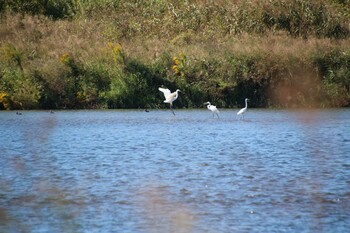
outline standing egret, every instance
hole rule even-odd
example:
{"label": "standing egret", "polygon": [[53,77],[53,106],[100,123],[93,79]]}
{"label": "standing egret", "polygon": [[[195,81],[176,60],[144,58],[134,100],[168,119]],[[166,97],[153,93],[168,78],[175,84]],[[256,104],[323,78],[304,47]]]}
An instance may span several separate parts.
{"label": "standing egret", "polygon": [[209,110],[213,113],[213,117],[215,117],[215,113],[219,119],[219,111],[216,106],[212,105],[211,104],[209,101],[203,104],[207,105],[208,110]]}
{"label": "standing egret", "polygon": [[175,92],[171,93],[172,92],[168,89],[159,87],[159,91],[163,92],[165,98],[164,103],[169,103],[170,105],[170,109],[171,109],[173,114],[175,115],[175,114],[172,107],[173,106],[173,102],[177,99],[179,94],[177,93],[180,92],[181,92],[178,88]]}
{"label": "standing egret", "polygon": [[247,103],[249,99],[247,97],[245,100],[245,107],[240,110],[237,114],[238,117],[240,114],[242,120],[244,117],[244,115],[247,109],[248,105]]}

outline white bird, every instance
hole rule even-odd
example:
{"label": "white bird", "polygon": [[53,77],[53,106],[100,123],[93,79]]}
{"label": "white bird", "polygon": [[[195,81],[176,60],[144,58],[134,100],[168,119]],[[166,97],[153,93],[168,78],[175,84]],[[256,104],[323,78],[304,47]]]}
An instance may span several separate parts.
{"label": "white bird", "polygon": [[212,105],[211,104],[209,101],[203,104],[207,105],[207,109],[211,111],[211,113],[212,111],[214,118],[216,114],[219,119],[219,111],[216,106]]}
{"label": "white bird", "polygon": [[244,115],[247,110],[248,104],[247,103],[249,99],[247,97],[245,100],[245,107],[240,110],[237,114],[237,116],[241,115],[241,119],[245,118],[244,117]]}
{"label": "white bird", "polygon": [[177,99],[179,94],[177,93],[180,92],[181,92],[178,88],[175,92],[171,93],[172,92],[168,89],[159,87],[159,91],[163,92],[165,98],[164,103],[169,103],[170,105],[170,109],[171,109],[173,114],[175,115],[175,114],[172,107],[173,107],[173,102]]}

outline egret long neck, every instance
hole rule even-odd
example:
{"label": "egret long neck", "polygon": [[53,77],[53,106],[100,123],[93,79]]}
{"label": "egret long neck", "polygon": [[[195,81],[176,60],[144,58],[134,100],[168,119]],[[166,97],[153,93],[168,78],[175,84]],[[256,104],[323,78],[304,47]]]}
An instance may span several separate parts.
{"label": "egret long neck", "polygon": [[178,91],[176,91],[175,94],[175,99],[179,98],[178,97]]}
{"label": "egret long neck", "polygon": [[245,108],[247,108],[247,98],[245,101]]}

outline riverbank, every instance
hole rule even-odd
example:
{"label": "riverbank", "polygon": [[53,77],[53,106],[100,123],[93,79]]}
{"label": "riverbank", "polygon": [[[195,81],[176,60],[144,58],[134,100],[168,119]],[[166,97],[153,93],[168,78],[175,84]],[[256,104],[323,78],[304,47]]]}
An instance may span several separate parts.
{"label": "riverbank", "polygon": [[220,107],[241,107],[247,97],[253,107],[348,107],[350,103],[350,32],[347,5],[330,1],[318,1],[311,3],[294,0],[265,4],[253,1],[243,1],[235,3],[202,1],[185,1],[181,2],[165,1],[130,1],[126,3],[101,0],[89,5],[83,1],[72,1],[76,4],[58,8],[38,5],[37,10],[8,6],[1,14],[0,51],[1,55],[0,108],[7,109],[150,108],[164,107],[162,94],[158,90],[158,86],[165,86],[172,90],[180,89],[184,92],[176,103],[177,107],[198,107],[208,100]]}

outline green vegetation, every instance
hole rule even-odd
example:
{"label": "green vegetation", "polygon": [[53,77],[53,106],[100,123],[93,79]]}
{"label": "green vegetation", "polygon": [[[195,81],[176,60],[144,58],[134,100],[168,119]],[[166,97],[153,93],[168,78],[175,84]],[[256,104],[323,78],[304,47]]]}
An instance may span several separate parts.
{"label": "green vegetation", "polygon": [[251,99],[250,104],[254,107],[350,107],[350,0],[322,0],[310,1],[294,0],[272,1],[244,0],[240,1],[182,0],[133,0],[129,1],[113,0],[28,0],[13,0],[0,2],[0,109],[113,108],[153,108],[164,107],[162,94],[158,90],[158,86],[165,86],[172,90],[178,88],[184,91],[175,103],[175,107],[203,107],[202,103],[208,100],[220,107],[241,107],[246,96]]}

